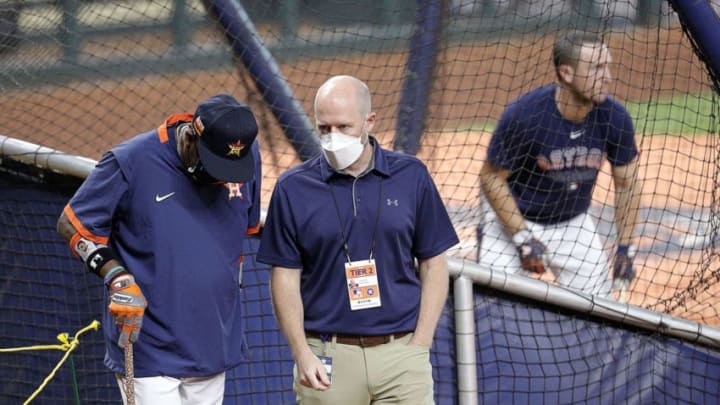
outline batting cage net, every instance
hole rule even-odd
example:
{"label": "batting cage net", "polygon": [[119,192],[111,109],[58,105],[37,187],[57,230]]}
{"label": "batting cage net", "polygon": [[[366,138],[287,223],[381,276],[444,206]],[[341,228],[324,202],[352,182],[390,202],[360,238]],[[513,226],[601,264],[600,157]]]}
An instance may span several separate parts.
{"label": "batting cage net", "polygon": [[[720,55],[709,39],[719,26],[714,1],[693,2],[693,6],[653,0],[450,0],[389,1],[297,0],[242,2],[235,0],[1,0],[0,5],[0,107],[4,117],[2,131],[7,137],[95,160],[115,144],[160,125],[171,114],[193,111],[198,102],[216,93],[229,93],[249,104],[260,121],[259,141],[263,157],[263,203],[266,207],[278,175],[320,151],[313,133],[313,99],[317,87],[334,74],[351,74],[368,83],[377,120],[373,134],[384,147],[416,155],[430,168],[462,242],[448,253],[459,260],[478,261],[478,228],[485,222],[479,177],[491,136],[506,106],[522,94],[557,80],[551,56],[554,38],[570,28],[599,34],[612,53],[610,94],[626,108],[633,121],[638,149],[639,219],[635,232],[638,250],[634,262],[636,275],[622,299],[645,309],[719,328],[720,270],[718,264],[718,74]],[[560,403],[674,402],[701,403],[717,397],[718,353],[689,343],[601,322],[557,308],[549,308],[476,286],[475,318],[485,320],[477,328],[479,394],[489,403],[555,402]],[[55,220],[82,179],[23,163],[23,156],[4,153],[0,173],[0,349],[57,344],[57,333],[73,333],[101,317],[103,309],[101,280],[87,273],[55,232]],[[119,397],[113,376],[104,368],[102,333],[89,331],[49,385],[40,384],[61,359],[61,351],[0,352],[0,403],[20,403],[39,390],[35,403],[116,403]],[[268,268],[251,260],[258,241],[249,240],[244,287],[250,351],[248,362],[229,372],[226,399],[227,403],[292,403],[292,357],[275,322],[269,299]],[[458,403],[452,297],[439,326],[432,353],[437,403]],[[611,168],[606,161],[601,167],[588,212],[610,265],[617,247],[616,198]],[[555,283],[552,272],[532,277]],[[566,240],[570,244],[588,244],[588,240]]]}

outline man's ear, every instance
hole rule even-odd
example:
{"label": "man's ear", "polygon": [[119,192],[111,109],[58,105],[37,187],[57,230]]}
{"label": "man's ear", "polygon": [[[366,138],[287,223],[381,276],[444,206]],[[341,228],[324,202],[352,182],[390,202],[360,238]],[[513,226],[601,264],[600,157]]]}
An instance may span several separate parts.
{"label": "man's ear", "polygon": [[376,114],[375,112],[371,112],[367,114],[364,125],[365,125],[365,131],[369,133],[371,133],[374,127],[376,120]]}
{"label": "man's ear", "polygon": [[565,84],[571,84],[573,80],[574,76],[574,68],[569,65],[567,65],[563,64],[559,66],[557,70],[559,79]]}

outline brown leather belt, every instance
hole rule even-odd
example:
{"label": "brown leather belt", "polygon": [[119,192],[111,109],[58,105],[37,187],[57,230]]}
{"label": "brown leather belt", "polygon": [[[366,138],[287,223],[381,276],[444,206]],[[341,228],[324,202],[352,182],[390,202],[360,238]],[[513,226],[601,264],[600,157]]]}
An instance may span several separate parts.
{"label": "brown leather belt", "polygon": [[[327,339],[331,339],[335,337],[337,343],[342,344],[358,346],[363,348],[376,346],[388,343],[395,339],[399,339],[411,333],[412,332],[400,332],[395,334],[371,336],[356,335],[336,334],[329,334]],[[306,336],[312,338],[322,339],[321,334],[314,332],[306,332]]]}

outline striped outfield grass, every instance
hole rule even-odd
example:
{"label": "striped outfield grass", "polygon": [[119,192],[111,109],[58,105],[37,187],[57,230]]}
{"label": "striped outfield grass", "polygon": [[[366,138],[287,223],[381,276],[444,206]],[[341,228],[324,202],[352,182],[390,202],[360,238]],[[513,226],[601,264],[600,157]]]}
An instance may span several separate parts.
{"label": "striped outfield grass", "polygon": [[[670,98],[655,100],[651,102],[635,101],[629,101],[624,103],[634,121],[637,134],[652,135],[708,134],[717,132],[718,122],[713,122],[713,114],[717,117],[720,113],[720,100],[716,97],[714,101],[712,92],[694,94],[680,94]],[[448,128],[448,132],[463,131],[471,131],[483,133],[492,132],[496,125],[496,121],[488,120],[488,121],[471,123],[452,129]],[[716,104],[713,111],[713,100]]]}

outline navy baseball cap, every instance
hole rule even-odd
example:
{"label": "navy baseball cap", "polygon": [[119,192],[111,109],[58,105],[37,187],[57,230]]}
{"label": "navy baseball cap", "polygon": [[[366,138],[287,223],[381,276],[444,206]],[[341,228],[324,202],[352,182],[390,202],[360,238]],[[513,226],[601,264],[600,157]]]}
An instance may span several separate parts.
{"label": "navy baseball cap", "polygon": [[192,121],[195,131],[199,138],[198,147],[200,160],[206,171],[216,179],[226,182],[239,182],[243,183],[251,180],[254,174],[255,162],[251,150],[251,146],[257,136],[258,128],[254,115],[248,106],[238,101],[228,94],[218,94],[202,102],[197,108]]}

